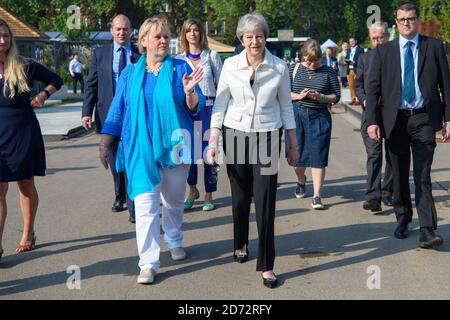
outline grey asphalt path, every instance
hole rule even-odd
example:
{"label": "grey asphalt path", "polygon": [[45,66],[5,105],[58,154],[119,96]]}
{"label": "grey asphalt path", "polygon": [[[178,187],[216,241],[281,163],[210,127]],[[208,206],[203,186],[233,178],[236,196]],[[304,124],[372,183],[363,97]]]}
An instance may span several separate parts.
{"label": "grey asphalt path", "polygon": [[[98,136],[93,134],[81,138],[47,142],[48,176],[36,179],[40,195],[40,205],[36,224],[37,246],[35,251],[15,255],[14,249],[21,236],[21,219],[16,186],[11,184],[8,199],[9,213],[3,243],[5,253],[0,265],[0,299],[246,299],[450,299],[450,278],[448,274],[450,259],[450,173],[449,164],[450,144],[439,144],[432,173],[434,193],[439,217],[439,232],[446,241],[439,251],[418,249],[418,223],[416,214],[412,224],[413,231],[408,239],[398,240],[392,236],[396,225],[393,209],[387,208],[378,216],[361,209],[365,185],[365,154],[357,122],[339,107],[334,115],[331,152],[322,201],[329,207],[324,211],[313,211],[310,206],[312,187],[308,170],[307,199],[294,199],[295,175],[283,160],[280,169],[275,233],[277,254],[274,268],[282,283],[279,288],[272,290],[263,287],[260,274],[255,271],[257,239],[254,213],[250,215],[250,259],[245,265],[232,262],[232,227],[230,190],[226,174],[220,175],[219,190],[215,195],[218,210],[206,213],[201,211],[201,201],[197,202],[194,209],[185,213],[185,244],[189,259],[179,262],[171,262],[166,245],[162,244],[161,267],[154,286],[137,285],[138,263],[134,226],[127,221],[127,212],[112,213],[113,192],[110,173],[101,168],[97,156]],[[72,264],[81,267],[81,290],[69,290],[66,283],[70,275],[66,271]],[[368,290],[368,267],[377,265],[381,273],[381,289]]]}
{"label": "grey asphalt path", "polygon": [[60,105],[57,104],[35,110],[36,115],[40,124],[42,133],[45,136],[67,136],[70,132],[72,130],[81,126],[81,117],[82,101]]}

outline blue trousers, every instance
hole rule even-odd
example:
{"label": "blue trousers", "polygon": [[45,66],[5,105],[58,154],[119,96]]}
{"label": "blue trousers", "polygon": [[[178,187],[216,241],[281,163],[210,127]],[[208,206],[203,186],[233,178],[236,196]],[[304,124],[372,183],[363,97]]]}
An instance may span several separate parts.
{"label": "blue trousers", "polygon": [[[201,110],[197,116],[195,117],[194,121],[201,121],[202,131],[202,139],[205,132],[210,129],[211,116],[212,112],[212,106],[205,106],[205,108]],[[206,192],[213,192],[217,191],[217,183],[212,184],[208,181],[211,176],[211,166],[205,163],[204,164],[204,184]],[[198,179],[198,165],[193,163],[190,167],[189,173],[187,181],[190,186],[197,185]],[[208,144],[208,141],[202,141],[202,155]]]}

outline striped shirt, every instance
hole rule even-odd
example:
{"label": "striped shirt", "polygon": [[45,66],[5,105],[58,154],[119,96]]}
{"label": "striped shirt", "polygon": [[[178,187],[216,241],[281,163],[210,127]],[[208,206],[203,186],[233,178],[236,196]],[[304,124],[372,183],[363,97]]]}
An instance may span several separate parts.
{"label": "striped shirt", "polygon": [[[299,66],[294,81],[292,80],[295,64],[289,68],[289,72],[291,84],[291,91],[295,93],[299,93],[306,88],[318,91],[320,93],[327,95],[335,94],[337,98],[336,102],[340,100],[341,90],[336,71],[330,67],[323,65],[315,70],[311,70],[305,67],[301,64]],[[325,104],[315,100],[305,98],[302,100],[293,101],[294,104],[314,108],[327,107],[331,104]]]}

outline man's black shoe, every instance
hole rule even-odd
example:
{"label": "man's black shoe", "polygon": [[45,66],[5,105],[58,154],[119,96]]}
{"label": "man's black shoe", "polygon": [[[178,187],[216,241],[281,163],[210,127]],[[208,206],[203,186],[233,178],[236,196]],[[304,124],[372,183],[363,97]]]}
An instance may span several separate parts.
{"label": "man's black shoe", "polygon": [[133,224],[135,224],[135,217],[131,216],[130,215],[128,221]]}
{"label": "man's black shoe", "polygon": [[374,212],[381,211],[382,211],[381,203],[378,201],[374,199],[366,201],[364,201],[363,206],[363,208],[366,210],[370,210]]}
{"label": "man's black shoe", "polygon": [[399,224],[395,230],[394,235],[397,239],[403,239],[407,238],[409,234],[408,225],[409,224]]}
{"label": "man's black shoe", "polygon": [[122,201],[118,200],[116,200],[113,204],[112,208],[112,212],[119,212],[124,210],[124,203]]}
{"label": "man's black shoe", "polygon": [[393,201],[392,196],[384,196],[382,199],[382,201],[385,206],[389,206],[392,207],[393,205]]}
{"label": "man's black shoe", "polygon": [[420,233],[420,240],[419,238],[421,248],[430,249],[439,246],[443,244],[443,240],[441,236],[435,234],[432,228],[421,228]]}

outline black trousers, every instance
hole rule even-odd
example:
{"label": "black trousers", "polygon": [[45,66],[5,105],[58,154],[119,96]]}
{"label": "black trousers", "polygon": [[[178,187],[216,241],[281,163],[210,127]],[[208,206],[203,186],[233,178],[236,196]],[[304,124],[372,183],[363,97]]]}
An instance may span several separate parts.
{"label": "black trousers", "polygon": [[367,157],[366,167],[367,171],[367,184],[365,198],[366,201],[375,200],[380,202],[382,197],[391,196],[393,192],[393,179],[391,161],[389,153],[387,149],[386,141],[384,138],[385,150],[385,173],[382,181],[383,151],[383,142],[374,140],[370,138],[367,132],[367,125],[363,124],[361,128],[361,134],[365,146]]}
{"label": "black trousers", "polygon": [[111,153],[108,158],[110,170],[114,181],[115,199],[127,204],[127,208],[129,212],[131,217],[135,217],[134,202],[128,197],[127,190],[127,178],[125,172],[117,172],[115,164],[117,152],[120,140],[121,139],[115,138],[114,139],[110,149]]}
{"label": "black trousers", "polygon": [[431,168],[436,145],[435,138],[435,134],[430,124],[428,114],[426,113],[420,113],[412,116],[398,115],[396,122],[387,144],[391,158],[392,168],[393,173],[394,207],[398,223],[405,224],[411,222],[413,214],[409,184],[409,172],[412,152],[413,168],[413,173],[415,188],[415,200],[420,226],[421,228],[428,227],[437,228],[437,213],[432,195],[431,172]]}
{"label": "black trousers", "polygon": [[81,73],[74,73],[74,76],[72,77],[73,83],[73,93],[76,94],[77,92],[77,82],[80,82],[81,90],[81,94],[85,93],[84,92],[84,83],[83,74]]}
{"label": "black trousers", "polygon": [[[281,130],[265,134],[257,133],[245,133],[232,129],[224,127],[223,132],[224,149],[226,154],[227,168],[227,173],[230,180],[232,199],[233,225],[234,231],[234,250],[241,249],[244,245],[248,245],[249,229],[249,215],[252,195],[254,199],[259,242],[256,271],[263,271],[273,270],[275,257],[274,230],[275,211],[278,171],[278,164],[281,145]],[[270,158],[269,164],[265,158],[267,154]],[[245,135],[246,139],[240,139]]]}

